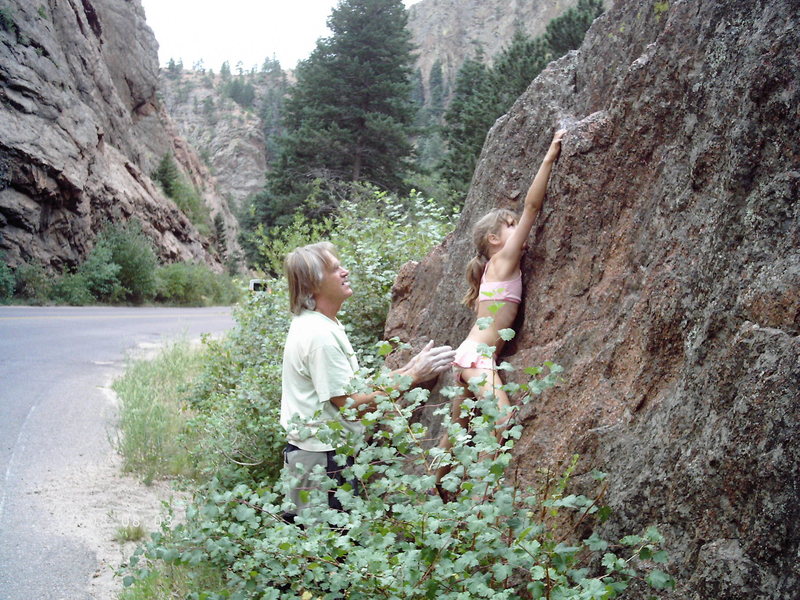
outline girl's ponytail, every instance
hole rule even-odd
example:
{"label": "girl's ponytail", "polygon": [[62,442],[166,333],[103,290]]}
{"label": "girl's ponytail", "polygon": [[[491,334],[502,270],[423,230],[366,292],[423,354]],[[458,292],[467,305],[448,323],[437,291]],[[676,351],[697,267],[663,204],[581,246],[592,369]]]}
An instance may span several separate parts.
{"label": "girl's ponytail", "polygon": [[501,225],[516,223],[516,214],[507,209],[496,209],[483,216],[475,225],[472,232],[473,240],[477,253],[475,257],[471,259],[466,268],[466,278],[469,285],[469,289],[462,300],[462,303],[472,309],[476,309],[477,305],[481,280],[486,266],[489,260],[488,256],[489,250],[488,237],[490,233],[497,234]]}
{"label": "girl's ponytail", "polygon": [[469,288],[462,300],[462,304],[472,309],[476,308],[476,303],[478,298],[481,279],[488,260],[485,256],[477,255],[471,259],[467,265],[465,275]]}

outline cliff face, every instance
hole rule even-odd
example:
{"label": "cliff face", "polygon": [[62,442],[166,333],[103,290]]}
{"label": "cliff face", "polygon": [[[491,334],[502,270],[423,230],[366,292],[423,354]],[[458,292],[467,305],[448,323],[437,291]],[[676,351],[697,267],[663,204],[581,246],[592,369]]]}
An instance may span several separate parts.
{"label": "cliff face", "polygon": [[138,0],[66,0],[40,5],[13,0],[5,4],[0,35],[0,245],[11,265],[35,259],[55,269],[78,263],[91,248],[94,237],[104,222],[139,219],[163,260],[193,260],[221,267],[216,251],[169,199],[164,196],[148,177],[163,155],[173,151],[188,177],[194,182],[213,211],[222,214],[231,240],[236,240],[236,223],[225,203],[213,189],[208,174],[165,113],[156,96],[158,79],[157,46]]}
{"label": "cliff face", "polygon": [[[204,158],[208,162],[219,187],[234,204],[241,205],[247,198],[263,189],[269,159],[274,159],[270,154],[264,131],[277,127],[277,109],[270,111],[270,102],[277,103],[276,97],[284,95],[286,84],[286,75],[275,66],[268,72],[249,73],[240,78],[253,89],[254,97],[251,110],[245,110],[224,93],[225,82],[221,76],[202,71],[184,71],[174,74],[162,74],[161,86],[167,111],[178,126],[180,132]],[[266,115],[272,121],[266,124],[261,118]]]}
{"label": "cliff face", "polygon": [[[472,254],[470,226],[495,205],[517,209],[558,124],[569,127],[523,266],[525,292],[515,340],[503,358],[520,368],[552,360],[565,366],[565,382],[519,414],[526,430],[515,451],[520,470],[532,482],[538,468],[560,464],[573,453],[580,453],[583,473],[595,467],[610,473],[609,503],[615,511],[604,533],[635,532],[653,523],[666,535],[678,588],[670,598],[795,598],[800,585],[797,557],[800,549],[800,445],[800,220],[798,213],[800,190],[800,17],[784,0],[714,2],[706,0],[654,3],[644,0],[619,3],[593,24],[581,49],[550,65],[489,134],[456,232],[419,265],[408,264],[398,279],[386,333],[421,345],[427,338],[458,345],[474,321],[471,313],[456,303],[464,291],[463,269]],[[524,381],[519,370],[509,378]]]}

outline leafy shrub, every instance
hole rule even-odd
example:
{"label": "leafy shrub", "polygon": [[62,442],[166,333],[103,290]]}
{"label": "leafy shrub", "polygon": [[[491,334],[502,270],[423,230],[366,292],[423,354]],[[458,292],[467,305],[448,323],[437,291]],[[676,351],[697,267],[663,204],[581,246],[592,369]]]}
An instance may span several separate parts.
{"label": "leafy shrub", "polygon": [[6,264],[2,255],[0,255],[0,303],[4,303],[10,300],[13,294],[15,286],[15,281],[14,274],[10,267]]}
{"label": "leafy shrub", "polygon": [[[192,416],[186,426],[186,434],[192,441],[188,448],[200,480],[207,485],[197,492],[198,511],[217,493],[225,493],[238,487],[255,490],[272,485],[280,475],[285,434],[278,420],[283,346],[291,318],[285,278],[281,277],[284,254],[298,246],[326,238],[337,244],[343,262],[353,268],[351,278],[356,295],[348,304],[357,302],[359,306],[342,318],[354,343],[372,347],[381,333],[389,303],[389,292],[397,270],[406,260],[422,258],[449,230],[453,219],[417,193],[403,200],[369,190],[363,190],[360,202],[344,202],[340,213],[316,225],[299,216],[292,225],[259,237],[265,269],[274,276],[268,280],[268,291],[250,294],[235,310],[236,327],[222,340],[206,340],[207,358],[201,374],[192,384],[188,404]],[[139,581],[150,581],[155,575],[177,567],[219,572],[221,577],[229,567],[218,568],[224,561],[221,555],[220,562],[179,565],[152,562],[149,574]],[[163,532],[161,549],[152,551],[177,555],[174,547],[167,548],[167,539],[183,539],[198,523],[194,522],[178,533]]]}
{"label": "leafy shrub", "polygon": [[283,280],[272,282],[269,292],[253,294],[244,300],[235,312],[237,324],[225,339],[205,341],[209,351],[204,370],[194,383],[190,403],[195,415],[188,425],[198,443],[193,450],[193,461],[206,479],[216,476],[228,481],[240,482],[245,481],[252,485],[264,480],[273,481],[278,477],[282,463],[282,448],[285,443],[285,435],[279,423],[282,351],[291,316],[288,310],[288,293]]}
{"label": "leafy shrub", "polygon": [[[155,274],[157,263],[155,252],[151,240],[142,232],[141,225],[137,222],[133,221],[123,224],[116,224],[106,227],[98,237],[97,245],[107,247],[110,252],[110,262],[120,266],[116,274],[119,284],[120,295],[124,300],[137,304],[152,300],[156,291],[156,283]],[[105,260],[105,256],[99,256],[97,261]]]}
{"label": "leafy shrub", "polygon": [[229,276],[215,273],[205,265],[181,262],[166,265],[159,267],[156,273],[157,287],[155,299],[160,302],[180,305],[199,306],[230,304],[238,300],[239,292]]}
{"label": "leafy shrub", "polygon": [[431,199],[426,199],[418,192],[414,191],[405,199],[362,185],[355,185],[351,188],[353,199],[342,200],[336,213],[332,217],[314,223],[297,214],[291,226],[273,229],[269,235],[261,234],[258,246],[264,262],[264,271],[275,274],[282,273],[284,259],[287,253],[297,247],[324,239],[330,240],[337,248],[343,265],[350,270],[350,280],[355,294],[342,308],[339,319],[348,324],[348,333],[354,348],[363,350],[370,348],[374,342],[382,337],[384,324],[391,301],[391,287],[401,266],[411,260],[419,260],[453,228],[454,216]]}
{"label": "leafy shrub", "polygon": [[50,276],[40,262],[35,261],[31,263],[25,262],[17,266],[14,273],[15,281],[15,294],[21,298],[34,304],[43,304],[47,302],[50,296],[52,288],[52,282]]}
{"label": "leafy shrub", "polygon": [[56,302],[76,306],[80,306],[92,304],[96,299],[87,288],[87,282],[79,273],[65,273],[56,279],[52,286],[51,299]]}
{"label": "leafy shrub", "polygon": [[124,293],[119,277],[122,267],[113,261],[113,250],[109,241],[101,236],[83,263],[79,266],[77,273],[83,280],[88,291],[95,300],[113,302],[119,299]]}
{"label": "leafy shrub", "polygon": [[[671,579],[652,565],[667,561],[667,555],[657,548],[663,537],[654,528],[611,544],[596,533],[580,535],[590,521],[606,514],[599,501],[604,491],[604,474],[596,473],[600,488],[594,498],[565,493],[572,466],[560,481],[547,474],[541,490],[521,489],[508,472],[512,449],[523,429],[517,424],[508,430],[501,446],[495,437],[498,410],[494,399],[462,400],[462,410],[472,415],[469,432],[450,421],[448,405],[438,411],[454,444],[451,452],[427,447],[428,432],[413,416],[429,396],[427,389],[406,390],[408,383],[382,373],[363,382],[364,388],[382,390],[386,396],[377,409],[359,417],[367,427],[367,436],[349,434],[334,422],[323,427],[321,435],[338,449],[337,462],[352,456],[354,464],[343,471],[347,481],[358,481],[359,495],[348,483],[334,492],[345,511],[328,509],[325,491],[308,494],[314,509],[304,511],[292,521],[281,517],[293,507],[283,499],[289,480],[272,488],[242,484],[230,488],[214,479],[187,514],[187,523],[154,538],[132,557],[126,583],[150,576],[151,569],[164,563],[175,566],[214,568],[227,579],[225,597],[244,599],[334,598],[369,599],[573,598],[598,599],[614,598],[625,590],[631,580],[643,578],[656,588],[671,587]],[[522,404],[556,382],[559,368],[551,364],[548,369],[529,369],[532,379],[524,385],[508,385],[508,392],[523,392]],[[453,467],[441,484],[456,496],[450,503],[428,492],[434,488],[436,467],[444,463]],[[337,488],[323,473],[317,475],[325,489]]]}

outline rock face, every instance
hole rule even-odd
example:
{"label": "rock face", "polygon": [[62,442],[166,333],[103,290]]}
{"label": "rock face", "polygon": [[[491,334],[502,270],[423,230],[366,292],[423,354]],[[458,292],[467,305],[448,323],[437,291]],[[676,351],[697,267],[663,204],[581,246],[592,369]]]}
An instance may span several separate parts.
{"label": "rock face", "polygon": [[535,2],[520,0],[423,0],[409,7],[408,28],[412,35],[412,42],[418,48],[416,66],[421,72],[425,97],[428,98],[428,85],[431,69],[437,61],[441,64],[445,89],[452,90],[457,73],[464,61],[481,50],[488,61],[510,44],[516,28],[533,37],[543,34],[549,21],[577,4],[577,0],[542,0]]}
{"label": "rock face", "polygon": [[267,101],[286,92],[286,76],[275,64],[270,72],[248,73],[243,79],[254,91],[253,109],[245,110],[222,92],[225,82],[219,74],[213,75],[207,71],[181,71],[175,74],[162,73],[160,88],[163,92],[166,109],[170,116],[177,124],[180,132],[209,164],[219,187],[235,206],[240,206],[252,195],[263,189],[269,160],[275,159],[270,154],[264,132],[277,124],[262,122]]}
{"label": "rock face", "polygon": [[[526,430],[515,451],[521,473],[533,482],[540,467],[556,467],[575,452],[581,454],[580,471],[598,468],[611,474],[608,502],[615,511],[603,533],[634,533],[653,523],[665,534],[678,589],[664,597],[687,599],[796,598],[800,584],[800,444],[800,111],[800,18],[792,3],[779,0],[714,2],[699,0],[670,2],[622,1],[594,23],[581,49],[551,64],[490,131],[456,232],[420,264],[408,264],[399,275],[386,333],[421,345],[428,337],[457,346],[472,325],[473,315],[457,303],[464,290],[463,270],[472,253],[469,229],[480,216],[497,205],[517,209],[557,125],[569,128],[523,265],[525,292],[516,337],[503,358],[519,368],[552,360],[565,366],[565,383],[519,413]],[[508,377],[524,381],[519,370]]]}
{"label": "rock face", "polygon": [[48,4],[11,0],[4,5],[0,36],[0,248],[11,266],[36,259],[54,270],[77,264],[91,248],[95,236],[104,223],[138,219],[164,261],[184,260],[199,261],[221,269],[217,251],[148,177],[164,154],[172,152],[215,212],[222,214],[231,244],[236,242],[236,223],[225,203],[214,191],[207,173],[193,152],[180,138],[157,98],[158,71],[156,42],[145,21],[139,0],[66,0]]}

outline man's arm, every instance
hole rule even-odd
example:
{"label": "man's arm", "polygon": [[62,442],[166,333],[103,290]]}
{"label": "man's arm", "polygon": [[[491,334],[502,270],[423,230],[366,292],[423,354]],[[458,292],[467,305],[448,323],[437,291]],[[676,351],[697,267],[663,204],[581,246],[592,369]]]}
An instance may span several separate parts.
{"label": "man's arm", "polygon": [[[391,372],[391,375],[406,376],[411,378],[411,387],[417,386],[450,368],[455,356],[455,351],[449,346],[433,347],[434,343],[432,339],[427,345],[404,366]],[[375,406],[379,397],[384,396],[383,392],[377,390],[370,393],[365,393],[332,397],[330,401],[338,408],[346,407],[348,398],[353,398],[352,406],[361,411]]]}

